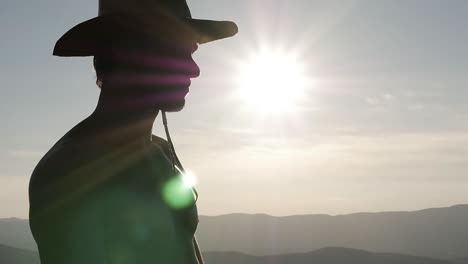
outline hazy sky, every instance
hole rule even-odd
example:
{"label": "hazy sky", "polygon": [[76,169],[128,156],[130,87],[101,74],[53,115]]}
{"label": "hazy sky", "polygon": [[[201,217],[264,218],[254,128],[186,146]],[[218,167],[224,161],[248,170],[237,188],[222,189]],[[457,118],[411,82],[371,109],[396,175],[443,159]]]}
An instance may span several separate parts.
{"label": "hazy sky", "polygon": [[[357,1],[269,0],[191,0],[192,16],[200,18],[237,20],[240,30],[238,37],[201,46],[194,58],[202,69],[202,75],[193,82],[184,111],[169,115],[170,126],[180,158],[198,177],[199,213],[209,215],[238,212],[280,215],[321,213],[338,214],[363,211],[409,210],[468,203],[468,15],[468,0]],[[0,131],[0,217],[27,217],[27,187],[30,174],[40,158],[63,134],[93,111],[100,91],[94,84],[95,75],[89,58],[59,58],[51,56],[54,43],[63,33],[76,24],[97,14],[97,0],[55,0],[29,1],[3,0],[0,9],[0,77],[1,81],[0,116],[3,125]],[[296,110],[289,114],[262,116],[246,109],[242,98],[235,97],[237,68],[262,45],[297,53],[307,68],[307,75],[315,80]],[[160,119],[155,123],[155,133],[162,135]]]}

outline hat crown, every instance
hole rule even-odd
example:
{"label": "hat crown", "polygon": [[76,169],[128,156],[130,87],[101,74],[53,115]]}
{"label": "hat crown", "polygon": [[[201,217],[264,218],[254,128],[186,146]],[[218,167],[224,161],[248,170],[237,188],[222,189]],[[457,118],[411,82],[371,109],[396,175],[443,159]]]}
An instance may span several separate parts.
{"label": "hat crown", "polygon": [[52,53],[57,56],[92,56],[104,51],[112,44],[112,40],[119,38],[130,31],[150,36],[159,42],[163,39],[167,42],[176,43],[189,41],[191,43],[196,42],[201,44],[233,36],[238,32],[237,24],[230,21],[217,21],[201,19],[193,19],[188,6],[186,0],[99,0],[99,15],[77,25],[64,34],[57,42]]}
{"label": "hat crown", "polygon": [[150,14],[153,12],[166,12],[178,17],[191,18],[191,13],[186,0],[99,0],[99,16],[111,14]]}

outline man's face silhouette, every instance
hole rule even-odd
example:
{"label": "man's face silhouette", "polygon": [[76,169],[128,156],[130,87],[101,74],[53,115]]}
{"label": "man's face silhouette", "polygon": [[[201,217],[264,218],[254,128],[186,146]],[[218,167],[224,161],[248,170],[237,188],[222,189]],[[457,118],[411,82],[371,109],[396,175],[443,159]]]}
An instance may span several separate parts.
{"label": "man's face silhouette", "polygon": [[192,58],[192,54],[197,50],[198,46],[196,42],[174,43],[159,41],[138,36],[127,36],[114,43],[104,58],[110,64],[110,68],[104,76],[103,81],[104,82],[103,89],[107,89],[109,93],[124,95],[130,106],[139,107],[154,107],[166,111],[179,111],[184,107],[185,101],[185,97],[188,93],[191,82],[191,78],[196,78],[200,73],[199,68]]}

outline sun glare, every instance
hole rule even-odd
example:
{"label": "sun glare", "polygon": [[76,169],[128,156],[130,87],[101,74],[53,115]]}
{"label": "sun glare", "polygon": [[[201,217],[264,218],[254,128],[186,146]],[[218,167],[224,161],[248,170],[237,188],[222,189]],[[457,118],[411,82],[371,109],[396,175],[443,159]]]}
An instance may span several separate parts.
{"label": "sun glare", "polygon": [[190,188],[194,187],[196,184],[197,180],[195,174],[191,171],[185,171],[185,172],[182,177],[183,177],[183,183],[185,187]]}
{"label": "sun glare", "polygon": [[240,96],[250,110],[263,113],[293,112],[298,103],[305,97],[305,90],[311,81],[307,78],[305,71],[305,65],[300,62],[297,57],[280,50],[264,49],[250,56],[239,67],[238,85]]}

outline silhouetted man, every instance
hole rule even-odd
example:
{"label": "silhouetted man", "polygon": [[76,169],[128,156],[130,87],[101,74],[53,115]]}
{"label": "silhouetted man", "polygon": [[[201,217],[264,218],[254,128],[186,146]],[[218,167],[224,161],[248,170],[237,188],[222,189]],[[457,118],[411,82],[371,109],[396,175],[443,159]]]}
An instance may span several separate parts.
{"label": "silhouetted man", "polygon": [[198,263],[202,261],[194,235],[198,222],[198,215],[196,207],[196,192],[182,183],[180,169],[183,170],[171,142],[152,135],[153,123],[159,112],[171,111],[182,110],[191,80],[199,75],[199,69],[191,57],[199,44],[235,35],[238,29],[233,22],[200,20],[192,19],[185,0],[132,0],[101,0],[99,4],[99,16],[76,26],[66,33],[55,45],[54,56],[94,56],[94,63],[101,92],[96,110],[62,137],[41,160],[33,172],[29,186],[30,208],[30,226],[38,246],[42,264]]}

